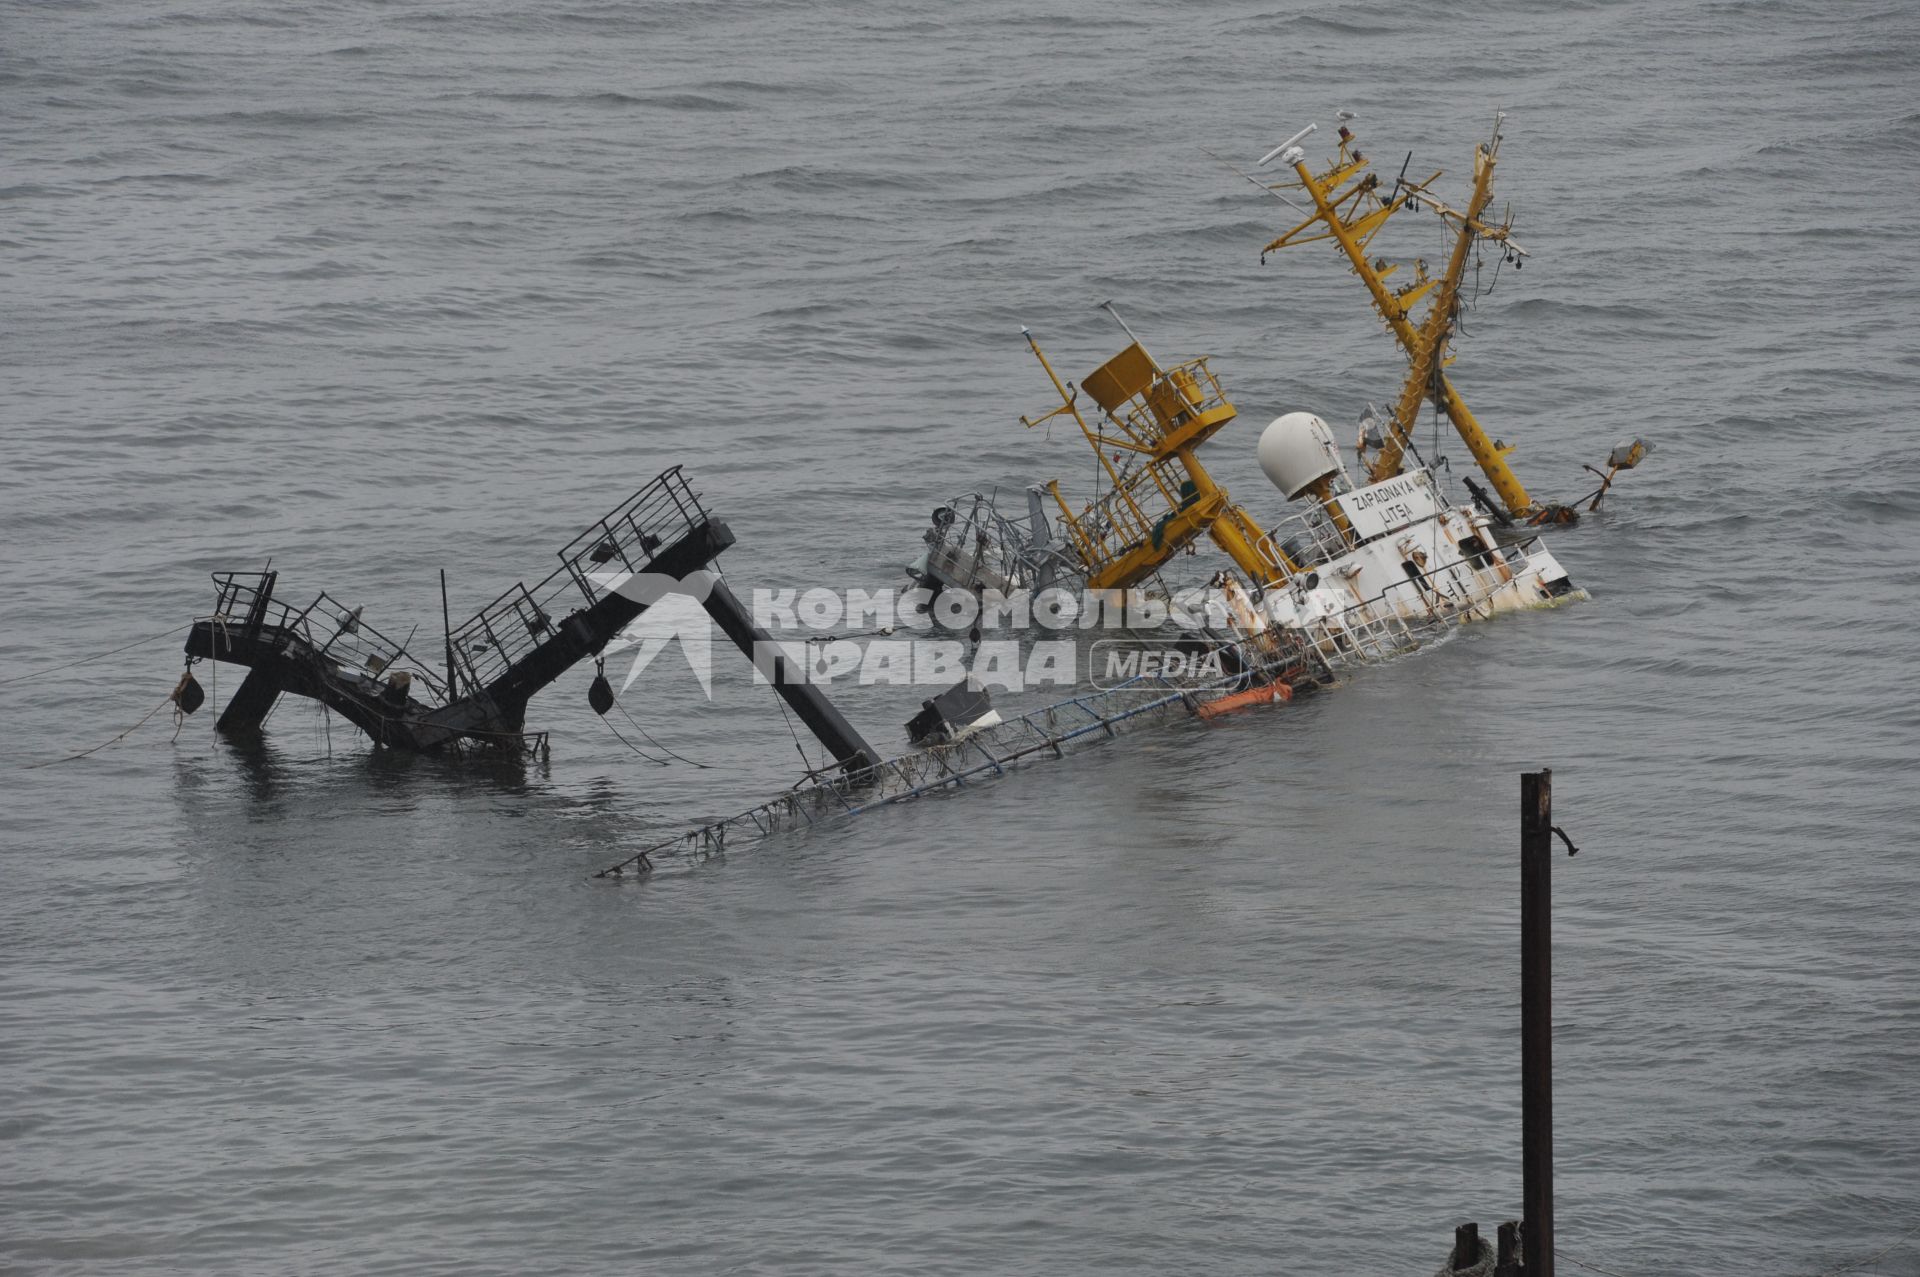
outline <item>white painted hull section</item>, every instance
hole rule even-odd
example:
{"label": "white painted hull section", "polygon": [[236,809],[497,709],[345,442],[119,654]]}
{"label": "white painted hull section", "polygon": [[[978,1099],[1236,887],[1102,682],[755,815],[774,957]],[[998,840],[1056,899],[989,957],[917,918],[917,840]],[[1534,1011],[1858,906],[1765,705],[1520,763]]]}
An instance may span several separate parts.
{"label": "white painted hull section", "polygon": [[1257,620],[1238,628],[1256,633],[1272,628],[1297,632],[1334,665],[1385,657],[1429,642],[1435,629],[1577,597],[1564,568],[1536,538],[1517,545],[1499,545],[1489,519],[1475,508],[1447,505],[1423,470],[1388,482],[1414,484],[1421,499],[1394,506],[1404,517],[1380,517],[1372,506],[1368,517],[1349,520],[1355,533],[1369,538],[1350,548],[1337,528],[1338,504],[1369,495],[1370,488],[1333,498],[1320,510],[1285,521],[1261,545],[1278,565],[1280,545],[1303,572],[1296,572],[1292,585],[1273,590],[1253,605]]}

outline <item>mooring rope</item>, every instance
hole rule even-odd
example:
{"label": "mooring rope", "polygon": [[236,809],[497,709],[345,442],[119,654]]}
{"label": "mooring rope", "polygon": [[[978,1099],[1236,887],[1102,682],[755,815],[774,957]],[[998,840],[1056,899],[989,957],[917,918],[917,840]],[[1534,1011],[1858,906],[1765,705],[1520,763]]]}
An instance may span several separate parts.
{"label": "mooring rope", "polygon": [[616,699],[615,706],[639,734],[655,747],[672,758],[700,769],[710,769],[710,765],[700,763],[677,753],[662,744],[647,731]]}
{"label": "mooring rope", "polygon": [[1573,1256],[1556,1247],[1553,1252],[1556,1258],[1564,1260],[1584,1269],[1601,1274],[1605,1277],[1627,1277],[1627,1275],[1589,1263]]}
{"label": "mooring rope", "polygon": [[79,658],[60,664],[42,668],[28,673],[0,680],[0,687],[26,681],[43,675],[96,661],[174,635],[192,627],[192,621],[165,632],[144,637],[107,651]]}
{"label": "mooring rope", "polygon": [[653,757],[642,750],[622,735],[611,721],[603,715],[598,717],[612,734],[629,750],[651,763],[661,766],[671,766],[667,760]]}
{"label": "mooring rope", "polygon": [[175,704],[176,692],[170,692],[163,700],[134,724],[106,742],[88,749],[63,757],[32,764],[24,764],[23,769],[32,770],[87,757],[123,740],[144,725],[169,704]]}
{"label": "mooring rope", "polygon": [[776,702],[781,712],[802,762],[804,767],[810,776],[817,772],[805,752],[804,747],[793,725],[786,706],[784,698],[776,696]]}

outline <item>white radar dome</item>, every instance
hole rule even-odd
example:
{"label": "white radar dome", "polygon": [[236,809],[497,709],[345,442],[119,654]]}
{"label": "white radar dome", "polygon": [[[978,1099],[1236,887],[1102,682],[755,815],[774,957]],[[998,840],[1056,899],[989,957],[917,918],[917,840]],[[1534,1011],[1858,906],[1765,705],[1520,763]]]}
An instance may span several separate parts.
{"label": "white radar dome", "polygon": [[1344,470],[1331,430],[1317,415],[1305,412],[1293,412],[1277,417],[1266,427],[1257,444],[1258,460],[1267,477],[1290,500],[1321,480]]}

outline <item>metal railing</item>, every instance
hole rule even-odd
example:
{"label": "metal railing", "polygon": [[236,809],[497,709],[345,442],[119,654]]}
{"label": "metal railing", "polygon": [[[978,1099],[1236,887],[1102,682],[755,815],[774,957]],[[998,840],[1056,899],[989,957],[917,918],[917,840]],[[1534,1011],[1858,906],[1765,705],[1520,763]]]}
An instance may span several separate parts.
{"label": "metal railing", "polygon": [[[1538,537],[1517,544],[1493,547],[1488,555],[1468,555],[1425,568],[1421,580],[1410,578],[1392,584],[1370,598],[1355,603],[1330,616],[1310,621],[1302,628],[1331,664],[1374,663],[1401,655],[1427,643],[1432,636],[1481,613],[1510,581],[1500,578],[1490,555],[1498,554],[1516,578],[1528,567],[1531,548],[1538,544]],[[1475,584],[1465,600],[1453,597],[1430,583],[1433,576],[1457,567],[1467,568]]]}
{"label": "metal railing", "polygon": [[1148,437],[1159,437],[1178,430],[1190,420],[1213,410],[1230,406],[1215,376],[1208,365],[1208,357],[1203,356],[1167,370],[1125,405],[1115,418],[1129,431]]}
{"label": "metal railing", "polygon": [[646,572],[660,550],[676,542],[710,517],[678,465],[662,473],[609,514],[600,519],[558,552],[565,570],[591,605],[605,593],[605,586],[592,580],[594,574]]}
{"label": "metal railing", "polygon": [[262,605],[263,592],[267,579],[274,574],[266,572],[219,572],[211,574],[217,589],[215,610],[207,619],[222,627],[237,627],[254,622],[286,631],[293,630],[304,614],[270,598]]}
{"label": "metal railing", "polygon": [[[1178,708],[1193,711],[1204,700],[1275,676],[1321,684],[1334,682],[1343,666],[1381,662],[1419,648],[1476,613],[1507,581],[1487,579],[1498,574],[1484,555],[1444,562],[1427,574],[1465,565],[1480,585],[1464,603],[1411,578],[1325,617],[1237,642],[1243,672],[1211,680],[1179,681],[1144,675],[1110,689],[1064,700],[947,743],[897,757],[853,774],[813,775],[790,791],[747,810],[653,844],[596,873],[602,878],[652,870],[655,857],[674,855],[702,859],[723,852],[732,843],[768,836],[781,830],[854,815],[958,786],[1038,755],[1063,756],[1069,745],[1096,735],[1113,736],[1125,725],[1144,723]],[[1516,575],[1523,569],[1533,539],[1520,545],[1495,547]]]}
{"label": "metal railing", "polygon": [[854,774],[812,778],[768,802],[652,845],[596,873],[595,877],[619,877],[629,869],[647,872],[656,856],[677,855],[704,858],[724,851],[731,840],[763,838],[781,830],[858,814],[962,785],[974,778],[1003,773],[1009,766],[1036,755],[1063,757],[1068,747],[1093,736],[1112,737],[1126,726],[1140,724],[1176,709],[1195,710],[1201,694],[1230,689],[1244,681],[1244,674],[1218,680],[1184,683],[1158,676],[1143,676],[1106,690],[1060,701],[944,744],[893,758]]}
{"label": "metal railing", "polygon": [[1290,571],[1287,560],[1291,559],[1294,567],[1309,568],[1347,553],[1350,548],[1337,526],[1321,506],[1316,505],[1308,510],[1288,516],[1267,532],[1256,544],[1256,551],[1267,565],[1278,572]]}
{"label": "metal railing", "polygon": [[[513,665],[554,634],[556,624],[550,611],[541,605],[524,584],[516,583],[451,633],[455,658],[468,685],[476,689],[489,686]],[[562,573],[557,572],[540,585],[547,586]]]}
{"label": "metal railing", "polygon": [[[1153,460],[1123,474],[1123,481],[1077,513],[1061,518],[1089,572],[1094,574],[1152,540],[1155,530],[1200,499],[1198,494],[1188,495],[1168,482],[1178,476],[1169,474],[1166,461]],[[1141,497],[1158,506],[1164,506],[1167,513],[1157,519],[1150,519]]]}
{"label": "metal railing", "polygon": [[952,499],[936,511],[934,524],[922,535],[927,545],[926,574],[946,585],[969,590],[990,588],[1009,593],[1017,589],[1033,589],[1042,581],[1084,570],[1076,559],[1046,541],[1044,526],[1037,542],[1032,514],[1010,515],[999,510],[999,490],[990,495],[975,491]]}
{"label": "metal railing", "polygon": [[558,552],[563,564],[532,587],[517,582],[452,631],[455,660],[470,688],[488,687],[555,634],[558,623],[584,599],[589,607],[606,595],[610,578],[646,571],[659,551],[683,538],[709,516],[677,465],[656,477],[621,505],[583,531]]}
{"label": "metal railing", "polygon": [[323,592],[302,610],[263,596],[268,573],[214,572],[217,595],[214,613],[202,618],[213,626],[215,655],[238,633],[247,632],[275,652],[286,652],[298,644],[347,674],[376,680],[404,670],[444,699],[446,692],[444,676],[428,668],[408,650],[406,644],[381,633],[363,618],[361,609],[352,609]]}
{"label": "metal railing", "polygon": [[[451,632],[455,665],[473,690],[488,686],[554,634],[560,619],[577,604],[576,591],[591,606],[606,594],[606,585],[593,579],[598,572],[613,577],[648,570],[657,552],[683,538],[710,517],[678,465],[657,476],[620,506],[588,528],[559,552],[563,564],[533,587],[517,582]],[[246,627],[267,640],[270,649],[285,651],[297,642],[347,675],[376,680],[404,668],[444,700],[448,697],[447,674],[429,669],[399,643],[373,629],[359,613],[323,593],[301,611],[274,600],[268,592],[272,573],[214,573],[218,593],[214,613],[202,619],[213,625],[216,653],[224,636]]]}

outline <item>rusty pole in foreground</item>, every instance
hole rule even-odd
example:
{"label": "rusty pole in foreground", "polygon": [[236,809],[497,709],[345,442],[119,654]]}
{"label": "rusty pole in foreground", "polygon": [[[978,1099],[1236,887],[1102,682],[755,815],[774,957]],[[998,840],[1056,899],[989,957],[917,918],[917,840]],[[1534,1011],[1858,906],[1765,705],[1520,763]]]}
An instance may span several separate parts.
{"label": "rusty pole in foreground", "polygon": [[1521,842],[1523,1193],[1522,1263],[1527,1277],[1554,1277],[1552,1109],[1550,872],[1552,859],[1551,769],[1521,775]]}

